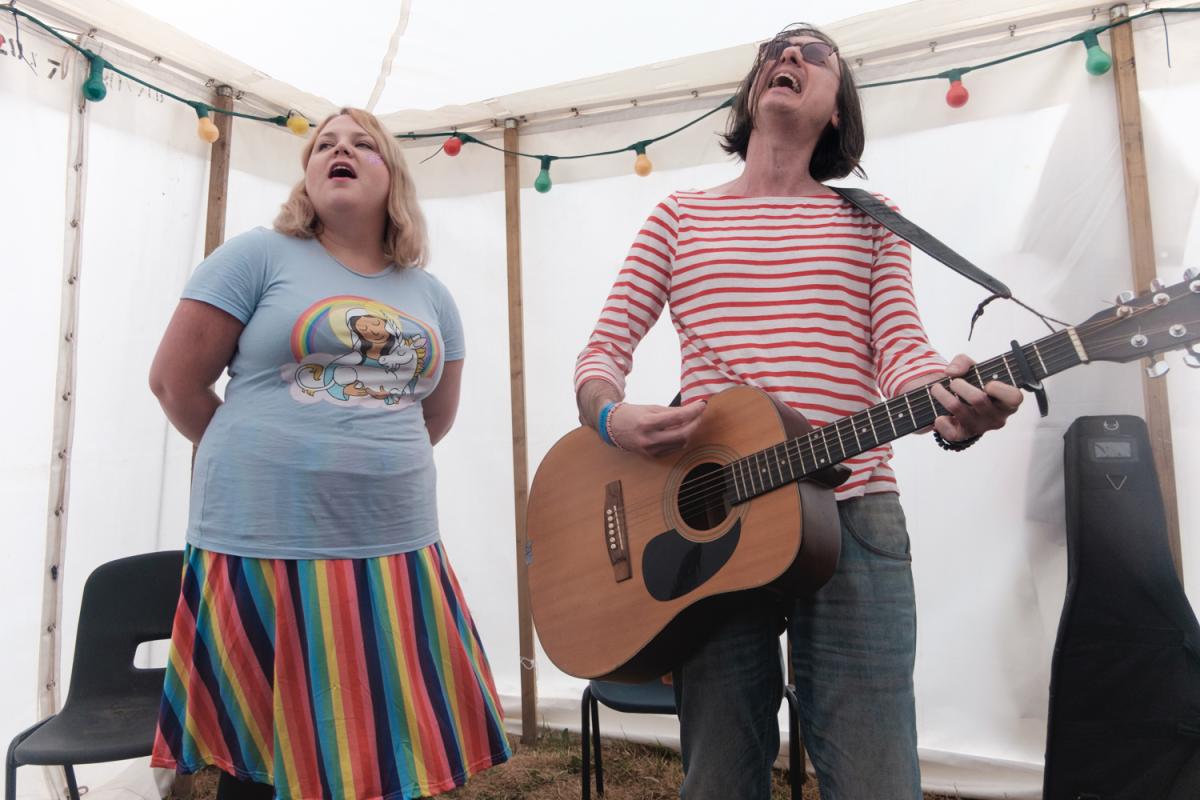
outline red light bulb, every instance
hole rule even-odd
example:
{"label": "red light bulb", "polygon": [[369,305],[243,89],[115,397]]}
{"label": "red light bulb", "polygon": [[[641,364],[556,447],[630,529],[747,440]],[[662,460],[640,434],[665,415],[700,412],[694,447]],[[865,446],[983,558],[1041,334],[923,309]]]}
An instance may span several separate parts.
{"label": "red light bulb", "polygon": [[949,106],[953,108],[959,108],[965,105],[969,98],[969,92],[962,83],[960,79],[955,79],[950,82],[950,87],[946,94],[946,101]]}
{"label": "red light bulb", "polygon": [[445,140],[442,146],[443,151],[449,156],[456,156],[461,152],[462,144],[462,140],[457,136],[451,136]]}

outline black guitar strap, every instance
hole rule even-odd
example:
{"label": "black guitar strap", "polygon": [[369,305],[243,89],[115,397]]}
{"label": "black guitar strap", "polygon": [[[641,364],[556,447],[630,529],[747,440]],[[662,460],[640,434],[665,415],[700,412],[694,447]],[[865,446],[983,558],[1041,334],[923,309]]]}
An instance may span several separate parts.
{"label": "black guitar strap", "polygon": [[[982,303],[976,311],[971,324],[981,315],[985,305],[997,297],[1012,299],[1011,291],[1006,285],[973,264],[926,231],[892,209],[872,194],[862,189],[830,186],[831,190],[900,237],[911,243],[932,257],[991,292],[992,296]],[[1035,380],[1023,354],[1014,342],[1013,350],[1022,373],[1022,385],[1018,387],[1035,393],[1041,417],[1048,414],[1048,402],[1044,388]]]}
{"label": "black guitar strap", "polygon": [[973,264],[923,229],[893,210],[869,192],[861,189],[829,186],[831,190],[875,220],[937,260],[996,295],[1006,299],[1011,297],[1011,290],[1003,283]]}

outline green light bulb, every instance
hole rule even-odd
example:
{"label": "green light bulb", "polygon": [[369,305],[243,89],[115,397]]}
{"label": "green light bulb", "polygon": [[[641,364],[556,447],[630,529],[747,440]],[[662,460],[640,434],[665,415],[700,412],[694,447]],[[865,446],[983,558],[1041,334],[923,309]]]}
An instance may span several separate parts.
{"label": "green light bulb", "polygon": [[89,76],[82,86],[83,95],[88,101],[97,102],[102,101],[106,96],[107,90],[103,82],[104,60],[93,55],[90,59],[90,69]]}
{"label": "green light bulb", "polygon": [[1110,55],[1102,49],[1098,43],[1087,48],[1086,68],[1089,73],[1097,76],[1102,75],[1109,71],[1112,65],[1112,59]]}
{"label": "green light bulb", "polygon": [[549,192],[552,186],[552,181],[549,173],[550,159],[543,158],[541,161],[541,169],[534,183],[534,187],[536,191],[543,194]]}
{"label": "green light bulb", "polygon": [[1112,57],[1100,47],[1097,35],[1094,31],[1087,31],[1082,36],[1082,42],[1086,48],[1086,68],[1089,73],[1096,76],[1102,75],[1109,71],[1112,65]]}

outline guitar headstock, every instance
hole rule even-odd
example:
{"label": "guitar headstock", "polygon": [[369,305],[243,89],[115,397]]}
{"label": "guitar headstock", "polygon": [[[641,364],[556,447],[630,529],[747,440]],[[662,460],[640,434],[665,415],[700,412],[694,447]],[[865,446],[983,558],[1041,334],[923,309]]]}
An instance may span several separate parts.
{"label": "guitar headstock", "polygon": [[[1115,306],[1095,314],[1075,329],[1089,360],[1100,361],[1128,362],[1171,350],[1190,348],[1184,359],[1189,366],[1200,367],[1200,304],[1200,274],[1188,269],[1182,282],[1164,287],[1157,281],[1153,282],[1150,289],[1136,296],[1126,292],[1119,297]],[[1166,372],[1164,363],[1159,371]]]}

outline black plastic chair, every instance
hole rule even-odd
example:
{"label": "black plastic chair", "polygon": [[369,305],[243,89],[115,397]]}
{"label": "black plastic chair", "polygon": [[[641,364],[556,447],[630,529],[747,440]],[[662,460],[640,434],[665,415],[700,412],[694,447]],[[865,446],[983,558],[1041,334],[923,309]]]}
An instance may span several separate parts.
{"label": "black plastic chair", "polygon": [[[674,688],[659,678],[642,683],[630,684],[592,680],[583,691],[581,706],[582,761],[581,766],[582,800],[591,800],[590,765],[594,754],[596,795],[604,795],[598,703],[618,711],[627,713],[676,714]],[[793,800],[801,798],[805,775],[804,758],[799,735],[799,705],[793,686],[786,684],[784,694],[788,704],[790,783]]]}
{"label": "black plastic chair", "polygon": [[84,587],[68,695],[61,711],[17,735],[7,750],[5,799],[16,799],[16,768],[23,765],[63,766],[71,798],[80,798],[72,765],[116,761],[151,754],[165,674],[164,668],[141,669],[134,666],[134,655],[140,643],[169,638],[179,594],[183,562],[183,551],[165,551],[122,558],[97,567],[88,578]]}

